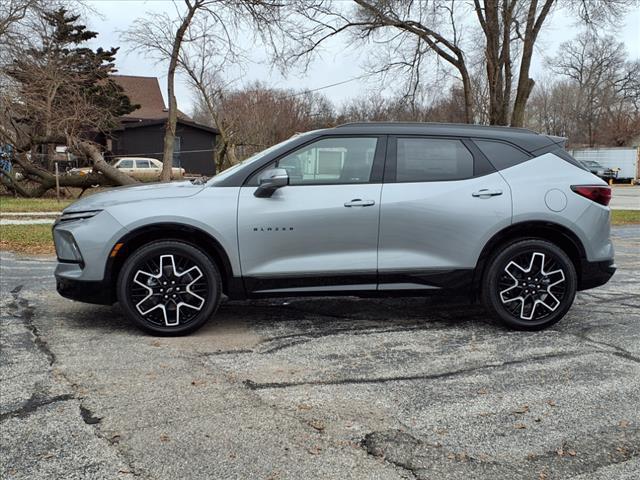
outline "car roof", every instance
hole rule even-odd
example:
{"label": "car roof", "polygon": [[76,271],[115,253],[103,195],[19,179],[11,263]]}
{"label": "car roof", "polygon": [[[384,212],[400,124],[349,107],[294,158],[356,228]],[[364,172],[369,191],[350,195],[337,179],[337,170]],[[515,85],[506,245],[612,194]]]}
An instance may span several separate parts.
{"label": "car roof", "polygon": [[546,147],[552,144],[560,144],[565,140],[560,137],[552,137],[539,134],[534,131],[524,128],[467,124],[416,122],[357,122],[340,125],[331,129],[337,133],[364,134],[415,135],[448,136],[502,140],[513,143],[530,152]]}
{"label": "car roof", "polygon": [[124,160],[143,160],[160,161],[156,159],[148,157],[117,157],[116,159],[117,161]]}

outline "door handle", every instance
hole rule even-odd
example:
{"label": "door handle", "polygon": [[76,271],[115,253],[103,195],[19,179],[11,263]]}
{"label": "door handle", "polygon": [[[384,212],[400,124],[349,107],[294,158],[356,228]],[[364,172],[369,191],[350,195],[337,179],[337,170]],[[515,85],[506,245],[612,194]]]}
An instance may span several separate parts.
{"label": "door handle", "polygon": [[503,191],[498,189],[494,190],[486,189],[482,189],[480,190],[472,193],[473,198],[474,197],[481,198],[485,198],[493,196],[497,196],[502,195]]}
{"label": "door handle", "polygon": [[345,203],[344,204],[345,207],[364,207],[371,206],[375,205],[375,201],[373,200],[354,199],[350,201]]}

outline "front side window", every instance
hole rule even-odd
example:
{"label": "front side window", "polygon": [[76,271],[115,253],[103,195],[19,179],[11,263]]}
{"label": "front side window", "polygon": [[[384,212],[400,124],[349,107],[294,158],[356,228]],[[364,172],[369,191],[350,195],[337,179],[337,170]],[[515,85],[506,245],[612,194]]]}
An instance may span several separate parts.
{"label": "front side window", "polygon": [[128,160],[124,159],[126,160],[122,160],[118,163],[117,168],[133,168],[133,160]]}
{"label": "front side window", "polygon": [[473,156],[460,140],[448,139],[414,138],[397,138],[397,157],[396,182],[419,182],[457,180],[473,177]]}
{"label": "front side window", "polygon": [[[337,137],[318,140],[288,155],[269,165],[266,169],[279,168],[286,169],[289,176],[290,185],[339,184],[368,183],[370,179],[377,143],[377,138],[351,138]],[[250,178],[249,185],[255,185],[259,184],[259,178],[265,169]]]}

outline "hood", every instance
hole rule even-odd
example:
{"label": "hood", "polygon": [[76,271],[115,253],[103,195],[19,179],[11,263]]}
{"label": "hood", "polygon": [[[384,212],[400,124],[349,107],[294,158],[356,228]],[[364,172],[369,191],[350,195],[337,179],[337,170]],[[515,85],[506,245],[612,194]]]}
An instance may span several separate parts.
{"label": "hood", "polygon": [[109,190],[88,196],[75,202],[65,209],[64,213],[93,210],[99,210],[112,206],[121,204],[155,199],[178,198],[188,197],[196,194],[206,187],[203,185],[195,185],[188,181],[181,182],[140,184],[111,188]]}

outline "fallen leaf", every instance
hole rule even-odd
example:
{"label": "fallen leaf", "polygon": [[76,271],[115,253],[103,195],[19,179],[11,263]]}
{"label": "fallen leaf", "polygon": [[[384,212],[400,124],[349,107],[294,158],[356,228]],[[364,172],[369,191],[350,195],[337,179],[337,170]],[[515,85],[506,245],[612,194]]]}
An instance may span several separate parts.
{"label": "fallen leaf", "polygon": [[514,428],[517,429],[525,429],[527,428],[525,424],[521,423],[518,423],[514,425]]}
{"label": "fallen leaf", "polygon": [[325,430],[325,426],[322,421],[313,419],[315,420],[312,420],[307,423],[311,426],[311,427],[320,432],[321,432]]}
{"label": "fallen leaf", "polygon": [[547,403],[549,406],[553,407],[557,406],[556,402],[552,400],[548,400]]}
{"label": "fallen leaf", "polygon": [[563,448],[560,448],[556,450],[557,455],[560,456],[564,456],[564,452]]}
{"label": "fallen leaf", "polygon": [[161,342],[157,340],[150,342],[150,344],[151,346],[155,347],[159,347],[161,346]]}
{"label": "fallen leaf", "polygon": [[318,455],[321,451],[322,450],[320,447],[314,446],[315,447],[311,447],[307,448],[307,452],[313,455]]}
{"label": "fallen leaf", "polygon": [[204,380],[198,379],[194,379],[196,380],[192,380],[191,383],[192,386],[197,386],[202,385],[206,382]]}
{"label": "fallen leaf", "polygon": [[488,390],[486,388],[482,388],[477,391],[478,396],[479,395],[484,395],[488,394]]}
{"label": "fallen leaf", "polygon": [[571,449],[572,450],[568,450],[567,453],[570,456],[576,456],[577,454],[577,452],[575,450]]}
{"label": "fallen leaf", "polygon": [[297,408],[300,410],[310,410],[312,408],[311,406],[307,404],[302,403],[300,404],[299,404]]}
{"label": "fallen leaf", "polygon": [[169,440],[169,436],[163,433],[163,434],[160,435],[160,441],[164,442],[168,442]]}
{"label": "fallen leaf", "polygon": [[631,423],[627,420],[621,420],[619,423],[619,427],[623,428],[627,428],[630,424]]}
{"label": "fallen leaf", "polygon": [[519,408],[513,411],[512,413],[517,414],[524,414],[528,412],[529,410],[529,406],[525,404]]}

